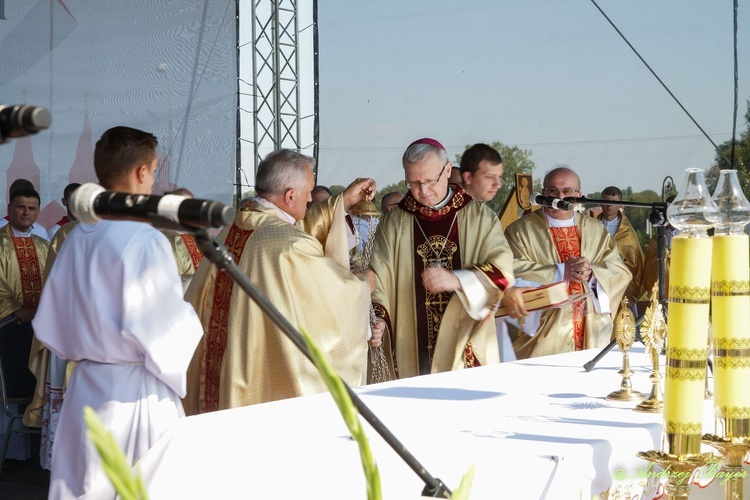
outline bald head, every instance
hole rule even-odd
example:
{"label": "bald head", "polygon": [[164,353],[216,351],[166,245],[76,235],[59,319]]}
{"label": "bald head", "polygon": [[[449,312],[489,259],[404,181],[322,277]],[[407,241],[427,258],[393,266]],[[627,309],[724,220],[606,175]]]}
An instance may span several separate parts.
{"label": "bald head", "polygon": [[[557,167],[547,173],[544,178],[543,189],[543,195],[557,198],[576,197],[580,195],[581,184],[578,175],[571,169],[567,167]],[[573,211],[568,211],[545,208],[546,213],[552,218],[564,220],[569,218],[573,215]]]}

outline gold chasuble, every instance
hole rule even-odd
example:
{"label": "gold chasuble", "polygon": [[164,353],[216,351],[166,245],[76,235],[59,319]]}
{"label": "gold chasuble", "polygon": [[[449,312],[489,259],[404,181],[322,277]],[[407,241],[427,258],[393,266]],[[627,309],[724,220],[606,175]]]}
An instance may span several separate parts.
{"label": "gold chasuble", "polygon": [[[361,385],[365,374],[370,295],[368,285],[349,272],[343,205],[340,195],[308,208],[305,220],[293,225],[279,217],[275,209],[255,200],[239,211],[233,225],[225,229],[220,236],[240,267],[294,327],[306,329],[343,379],[351,386]],[[206,334],[197,348],[188,372],[188,390],[184,403],[187,414],[193,414],[277,400],[325,391],[326,387],[314,366],[239,287],[224,272],[218,273],[210,262],[204,262],[196,273],[186,295],[200,316]]]}
{"label": "gold chasuble", "polygon": [[38,304],[42,289],[44,266],[47,259],[49,243],[43,239],[33,234],[28,237],[15,237],[9,224],[8,224],[0,230],[0,318],[4,318],[13,312],[24,306],[35,308]]}
{"label": "gold chasuble", "polygon": [[[17,237],[13,235],[11,224],[0,229],[0,318],[4,318],[23,307],[36,309],[41,295],[45,265],[49,246],[47,241],[33,234],[28,237]],[[0,330],[0,352],[6,376],[6,388],[10,397],[28,397],[35,391],[36,382],[28,367],[33,339],[33,331],[30,323],[19,324],[15,321]]]}
{"label": "gold chasuble", "polygon": [[[455,192],[443,207],[435,209],[419,204],[409,191],[396,210],[386,214],[377,229],[370,266],[376,277],[376,289],[373,300],[376,315],[385,321],[384,347],[390,378],[401,378],[466,368],[500,362],[494,321],[492,315],[509,282],[514,281],[512,270],[512,255],[504,238],[498,217],[492,210],[474,200],[459,186],[450,185]],[[452,293],[431,293],[424,289],[420,273],[428,267],[437,265],[452,271],[469,271],[476,276],[482,299],[489,297],[479,317],[471,317],[467,311],[467,295],[476,295],[476,290],[465,290]]]}
{"label": "gold chasuble", "polygon": [[[644,253],[642,249],[636,233],[630,222],[624,214],[620,213],[620,224],[614,238],[619,252],[625,264],[631,272],[632,278],[625,293],[630,305],[634,304],[640,299],[644,292],[643,283],[644,261]],[[601,222],[601,213],[598,218]]]}
{"label": "gold chasuble", "polygon": [[[513,343],[518,359],[574,351],[577,347],[585,349],[605,346],[609,341],[612,333],[613,319],[631,276],[617,251],[616,244],[602,224],[594,218],[575,213],[573,228],[550,228],[543,210],[538,210],[522,217],[507,228],[506,237],[514,256],[514,270],[517,277],[542,284],[552,283],[558,269],[557,264],[562,263],[566,257],[558,248],[568,247],[567,254],[572,255],[576,245],[580,244],[579,256],[587,258],[591,262],[593,275],[607,296],[611,313],[597,313],[592,298],[588,296],[582,305],[567,305],[560,308],[551,308],[542,312],[538,330],[533,337],[520,333]],[[578,314],[583,315],[582,336],[578,335],[578,347],[576,343],[576,328]],[[559,236],[556,243],[553,229],[569,229],[568,234]],[[588,282],[580,285],[585,292],[592,291]]]}
{"label": "gold chasuble", "polygon": [[170,243],[177,265],[179,274],[183,283],[183,289],[186,290],[199,265],[203,258],[203,254],[197,245],[192,235],[183,233],[173,230],[161,230]]}
{"label": "gold chasuble", "polygon": [[[32,403],[27,407],[23,419],[24,424],[31,427],[42,427],[43,421],[43,410],[49,362],[49,350],[34,336],[31,347],[28,365],[29,369],[35,376],[37,381]],[[62,226],[55,234],[50,243],[44,268],[44,281],[48,275],[64,241],[73,229],[78,225],[78,221],[72,221]],[[68,361],[66,368],[66,374],[64,382],[65,389],[77,363]]]}

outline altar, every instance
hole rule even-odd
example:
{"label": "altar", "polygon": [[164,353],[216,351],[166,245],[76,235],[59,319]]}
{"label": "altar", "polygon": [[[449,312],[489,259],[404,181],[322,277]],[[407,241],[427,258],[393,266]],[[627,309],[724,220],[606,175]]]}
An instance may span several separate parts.
{"label": "altar", "polygon": [[[361,398],[432,475],[454,490],[472,465],[476,468],[470,499],[516,498],[521,499],[657,498],[663,492],[658,469],[636,456],[637,452],[660,449],[662,415],[633,412],[634,403],[604,400],[607,393],[620,388],[622,354],[615,348],[589,373],[581,367],[597,353],[596,349],[395,381],[356,389]],[[143,476],[151,498],[366,498],[366,488],[357,447],[328,393],[183,418],[136,466]],[[418,499],[424,483],[367,423],[365,429],[380,472],[384,499]],[[650,390],[650,365],[641,345],[631,349],[632,388],[647,394]],[[703,469],[702,485],[691,488],[691,499],[723,498],[721,478],[710,481],[717,470]],[[712,400],[707,400],[703,432],[714,432]]]}

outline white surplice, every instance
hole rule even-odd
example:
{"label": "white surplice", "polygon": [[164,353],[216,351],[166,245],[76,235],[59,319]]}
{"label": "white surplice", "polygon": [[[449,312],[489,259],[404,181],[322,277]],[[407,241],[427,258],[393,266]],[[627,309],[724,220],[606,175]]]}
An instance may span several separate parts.
{"label": "white surplice", "polygon": [[180,399],[186,392],[186,370],[198,341],[203,333],[201,325],[191,305],[182,299],[182,286],[169,243],[163,234],[146,224],[126,221],[104,221],[93,225],[80,223],[68,236],[47,279],[33,324],[39,340],[60,357],[79,363],[69,383],[63,405],[53,451],[50,498],[70,498],[84,495],[88,498],[113,498],[115,493],[105,475],[94,447],[86,435],[82,408],[87,405],[95,410],[126,455],[130,463],[136,462],[175,421],[184,415]]}

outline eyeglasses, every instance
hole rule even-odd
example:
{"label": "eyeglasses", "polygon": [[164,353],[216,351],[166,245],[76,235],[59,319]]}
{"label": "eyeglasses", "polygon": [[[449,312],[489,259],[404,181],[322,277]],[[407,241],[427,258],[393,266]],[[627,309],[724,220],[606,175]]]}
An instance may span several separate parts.
{"label": "eyeglasses", "polygon": [[415,188],[419,189],[423,186],[430,188],[434,186],[439,180],[444,172],[446,167],[449,162],[446,162],[443,166],[438,176],[434,179],[422,181],[410,181],[405,178],[405,181],[408,188]]}
{"label": "eyeglasses", "polygon": [[570,188],[544,188],[545,192],[549,195],[567,197],[571,197],[580,191],[579,190]]}

